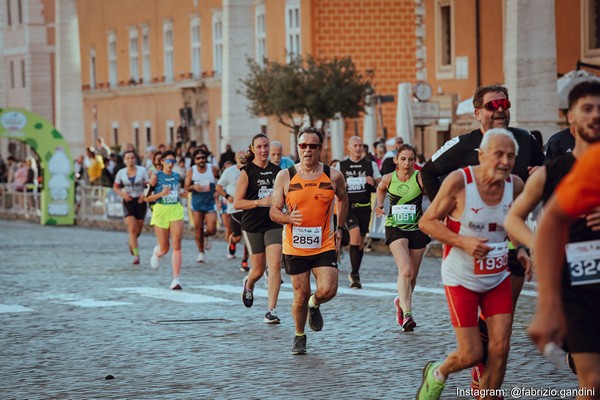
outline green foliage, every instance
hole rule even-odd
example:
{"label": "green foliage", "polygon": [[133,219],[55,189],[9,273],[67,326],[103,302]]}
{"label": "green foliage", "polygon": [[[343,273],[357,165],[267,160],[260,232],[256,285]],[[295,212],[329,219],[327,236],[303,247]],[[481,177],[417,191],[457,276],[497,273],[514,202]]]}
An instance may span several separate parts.
{"label": "green foliage", "polygon": [[250,73],[242,81],[245,86],[244,94],[251,102],[249,110],[254,116],[274,116],[284,125],[298,131],[302,123],[294,122],[294,116],[299,121],[304,114],[308,116],[311,125],[320,120],[325,122],[333,118],[338,111],[344,117],[357,118],[364,109],[364,99],[369,85],[357,71],[350,57],[330,60],[308,56],[305,61],[302,57],[295,57],[288,63],[280,63],[265,59],[263,67],[252,59],[248,59]]}

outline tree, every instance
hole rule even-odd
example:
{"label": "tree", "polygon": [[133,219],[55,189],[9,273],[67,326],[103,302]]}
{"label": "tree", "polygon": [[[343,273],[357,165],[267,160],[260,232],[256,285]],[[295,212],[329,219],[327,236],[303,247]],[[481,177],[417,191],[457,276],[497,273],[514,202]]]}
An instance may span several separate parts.
{"label": "tree", "polygon": [[298,132],[302,124],[295,117],[307,115],[311,125],[320,120],[325,123],[339,112],[343,117],[352,118],[358,117],[364,109],[365,95],[369,85],[358,72],[350,57],[328,59],[317,59],[309,55],[305,61],[301,56],[293,57],[289,63],[280,63],[266,59],[262,66],[252,59],[248,59],[250,73],[242,81],[245,86],[245,95],[251,102],[249,110],[254,116],[273,116],[282,124]]}

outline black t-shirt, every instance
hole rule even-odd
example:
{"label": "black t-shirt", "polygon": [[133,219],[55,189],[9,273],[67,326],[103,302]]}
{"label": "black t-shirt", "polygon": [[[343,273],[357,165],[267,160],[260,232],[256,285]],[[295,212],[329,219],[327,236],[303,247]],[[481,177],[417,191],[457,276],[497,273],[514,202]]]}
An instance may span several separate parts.
{"label": "black t-shirt", "polygon": [[[445,176],[457,169],[479,164],[478,151],[483,136],[482,131],[478,129],[469,133],[455,137],[448,141],[426,162],[421,171],[423,183],[426,193],[431,200],[437,195],[442,181]],[[544,155],[534,137],[527,131],[516,128],[508,128],[515,138],[519,146],[518,153],[512,173],[526,181],[529,175],[528,167],[542,165],[544,161]]]}
{"label": "black t-shirt", "polygon": [[371,195],[375,188],[372,185],[368,184],[364,178],[368,177],[373,177],[374,170],[372,161],[370,161],[365,157],[359,161],[355,162],[348,158],[340,162],[339,170],[342,172],[347,184],[347,190],[349,202],[353,204],[358,203],[365,205],[370,205]]}
{"label": "black t-shirt", "polygon": [[563,155],[568,152],[572,152],[575,146],[575,139],[569,128],[568,128],[554,134],[549,138],[544,150],[546,159],[548,161]]}
{"label": "black t-shirt", "polygon": [[[242,168],[248,176],[248,187],[244,198],[248,200],[259,200],[272,194],[275,179],[277,174],[281,168],[270,162],[265,169],[261,168],[252,162],[251,162]],[[256,208],[243,211],[241,224],[244,231],[256,233],[262,233],[272,229],[281,228],[281,225],[274,222],[270,219],[269,213],[270,207],[258,207]]]}

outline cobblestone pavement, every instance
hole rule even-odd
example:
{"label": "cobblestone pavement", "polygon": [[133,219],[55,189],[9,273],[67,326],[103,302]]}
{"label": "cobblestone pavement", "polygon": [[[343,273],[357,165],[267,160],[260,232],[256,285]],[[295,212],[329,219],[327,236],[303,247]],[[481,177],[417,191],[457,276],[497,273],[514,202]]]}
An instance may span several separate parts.
{"label": "cobblestone pavement", "polygon": [[[170,256],[165,256],[157,273],[149,267],[150,250],[156,241],[151,233],[141,235],[142,265],[131,265],[126,233],[71,227],[45,227],[23,221],[0,221],[0,376],[0,399],[163,399],[229,398],[234,399],[312,399],[316,398],[383,399],[414,399],[426,361],[443,358],[455,346],[440,277],[440,259],[425,258],[414,297],[414,311],[418,327],[414,333],[402,333],[396,324],[394,307],[396,268],[390,255],[366,253],[361,272],[364,290],[353,290],[348,288],[348,256],[344,259],[337,298],[322,306],[325,328],[318,334],[307,329],[308,356],[293,356],[290,351],[294,332],[290,309],[293,294],[286,276],[278,307],[281,325],[267,325],[262,322],[266,307],[266,290],[262,279],[256,286],[254,307],[247,309],[241,304],[240,293],[244,273],[239,271],[239,259],[225,259],[226,243],[216,240],[205,264],[197,264],[194,241],[185,239],[183,245],[182,291],[170,291]],[[538,354],[524,332],[531,318],[535,300],[534,285],[528,284],[519,304],[504,388],[525,387],[576,389],[576,377],[564,368],[557,368]],[[468,371],[450,377],[442,399],[467,398],[457,394],[457,389],[468,389],[471,379]],[[553,398],[549,396],[523,396],[523,398]]]}

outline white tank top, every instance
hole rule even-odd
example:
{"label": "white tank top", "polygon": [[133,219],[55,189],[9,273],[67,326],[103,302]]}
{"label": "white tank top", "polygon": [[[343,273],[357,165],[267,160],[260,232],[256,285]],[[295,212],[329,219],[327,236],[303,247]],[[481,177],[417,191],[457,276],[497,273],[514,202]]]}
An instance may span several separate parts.
{"label": "white tank top", "polygon": [[504,220],[513,202],[513,175],[509,176],[504,185],[504,193],[500,202],[494,206],[486,205],[481,198],[475,180],[472,167],[468,167],[461,170],[465,184],[465,205],[463,215],[456,220],[448,216],[446,220],[447,227],[462,236],[471,236],[490,239],[485,244],[493,248],[484,259],[476,259],[461,249],[447,245],[443,245],[442,280],[445,286],[461,286],[478,293],[489,291],[498,285],[509,275],[508,266],[508,246],[507,235],[503,226]]}
{"label": "white tank top", "polygon": [[202,173],[198,170],[197,165],[192,168],[193,173],[192,174],[192,183],[201,187],[201,192],[211,192],[211,184],[215,185],[216,181],[213,174],[211,166],[207,164],[206,171]]}

